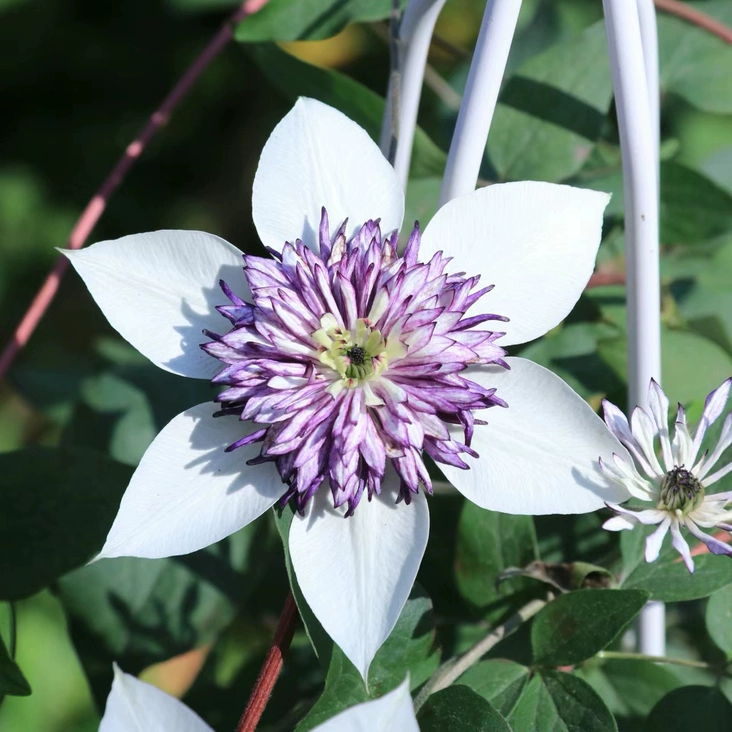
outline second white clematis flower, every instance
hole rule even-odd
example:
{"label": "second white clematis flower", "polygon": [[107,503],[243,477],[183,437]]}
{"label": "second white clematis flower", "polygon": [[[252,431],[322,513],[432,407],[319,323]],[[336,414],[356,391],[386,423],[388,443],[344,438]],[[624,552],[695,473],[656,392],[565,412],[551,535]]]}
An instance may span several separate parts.
{"label": "second white clematis flower", "polygon": [[[212,728],[182,702],[157,688],[123,672],[115,664],[113,684],[98,732],[213,732]],[[415,717],[407,678],[399,687],[377,699],[353,706],[314,728],[314,732],[420,732]]]}
{"label": "second white clematis flower", "polygon": [[[729,397],[732,379],[727,379],[722,385],[707,396],[704,409],[694,436],[690,435],[684,408],[678,405],[673,438],[669,435],[668,422],[669,400],[657,381],[651,380],[648,394],[649,414],[638,406],[634,409],[629,423],[622,411],[608,401],[603,402],[605,420],[609,428],[628,450],[632,459],[614,454],[612,462],[600,461],[600,467],[610,480],[626,488],[633,497],[654,503],[654,508],[636,511],[617,505],[609,505],[618,515],[605,522],[603,528],[613,531],[632,529],[639,524],[659,526],[646,540],[644,557],[648,563],[658,559],[664,538],[670,530],[673,546],[680,554],[690,572],[694,572],[694,564],[689,547],[681,532],[684,527],[695,537],[705,543],[712,553],[732,556],[732,546],[700,530],[716,528],[732,532],[732,510],[727,506],[732,500],[732,491],[706,494],[706,490],[732,470],[732,462],[714,469],[725,450],[732,444],[732,413],[725,418],[719,440],[714,450],[701,452],[703,441],[709,427],[721,416]],[[660,444],[661,461],[656,454],[656,440]]]}
{"label": "second white clematis flower", "polygon": [[[220,238],[199,232],[165,231],[126,237],[67,254],[112,325],[145,356],[165,370],[224,386],[217,415],[209,403],[193,407],[172,420],[149,447],[134,475],[100,556],[166,557],[196,551],[236,531],[274,505],[290,502],[298,509],[289,533],[289,552],[302,593],[322,625],[366,679],[372,658],[393,628],[413,584],[429,535],[427,497],[432,488],[424,457],[432,458],[461,493],[481,507],[520,514],[582,513],[628,497],[625,487],[602,484],[595,459],[624,450],[587,404],[558,377],[526,359],[506,357],[502,347],[535,339],[560,322],[575,304],[593,270],[608,196],[596,192],[536,182],[495,185],[454,200],[441,208],[423,232],[415,225],[402,257],[395,247],[404,212],[404,196],[393,169],[364,130],[332,107],[302,98],[275,129],[264,148],[254,182],[253,219],[271,258],[245,256]],[[500,322],[501,331],[484,329],[492,321]]]}

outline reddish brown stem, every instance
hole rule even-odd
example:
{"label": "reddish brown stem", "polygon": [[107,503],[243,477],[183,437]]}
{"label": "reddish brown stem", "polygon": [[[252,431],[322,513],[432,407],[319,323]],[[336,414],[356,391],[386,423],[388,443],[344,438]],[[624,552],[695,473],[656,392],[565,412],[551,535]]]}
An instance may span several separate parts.
{"label": "reddish brown stem", "polygon": [[586,289],[590,289],[596,287],[610,285],[625,285],[625,273],[612,271],[596,271],[590,278],[585,288]]}
{"label": "reddish brown stem", "polygon": [[654,0],[655,6],[664,12],[674,15],[711,33],[730,44],[732,44],[732,30],[712,17],[697,9],[677,0]]}
{"label": "reddish brown stem", "polygon": [[[191,89],[201,74],[232,39],[234,26],[264,6],[268,0],[246,0],[224,23],[199,56],[195,59],[158,108],[150,117],[142,130],[129,146],[88,204],[77,221],[67,241],[67,248],[77,249],[83,246],[103,213],[110,198],[157,132],[167,124],[174,110]],[[64,256],[60,256],[17,327],[10,342],[0,356],[0,382],[4,377],[18,353],[27,343],[57,293],[61,281],[68,268],[69,262]]]}
{"label": "reddish brown stem", "polygon": [[298,616],[298,610],[292,592],[288,596],[278,623],[273,640],[245,709],[236,728],[236,732],[254,732],[264,711],[283,665],[284,657],[291,643]]}

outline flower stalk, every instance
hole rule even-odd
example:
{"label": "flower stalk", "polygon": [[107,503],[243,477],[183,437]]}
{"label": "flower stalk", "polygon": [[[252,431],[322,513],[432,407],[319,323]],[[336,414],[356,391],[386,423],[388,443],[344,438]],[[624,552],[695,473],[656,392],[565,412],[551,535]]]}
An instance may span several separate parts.
{"label": "flower stalk", "polygon": [[253,732],[256,728],[267,704],[284,662],[284,657],[291,643],[299,614],[292,591],[287,598],[278,623],[271,646],[260,671],[258,678],[252,691],[249,700],[236,729],[236,732]]}

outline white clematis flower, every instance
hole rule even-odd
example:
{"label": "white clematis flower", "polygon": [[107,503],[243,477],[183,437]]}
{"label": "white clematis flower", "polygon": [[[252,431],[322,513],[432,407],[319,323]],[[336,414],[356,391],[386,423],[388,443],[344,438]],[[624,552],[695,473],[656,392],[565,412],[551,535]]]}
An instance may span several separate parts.
{"label": "white clematis flower", "polygon": [[[525,359],[506,357],[502,345],[522,343],[542,335],[569,314],[593,270],[607,194],[536,182],[493,185],[442,206],[424,231],[414,228],[403,256],[396,254],[396,237],[403,220],[404,196],[393,170],[364,130],[339,112],[314,100],[301,99],[273,132],[264,149],[254,181],[253,219],[272,259],[245,256],[219,237],[197,232],[163,231],[99,243],[85,250],[66,253],[113,327],[145,356],[165,370],[224,386],[218,420],[210,403],[195,406],[173,419],[152,442],[134,475],[100,556],[166,557],[196,551],[238,530],[274,505],[290,502],[298,509],[289,533],[289,552],[302,593],[322,625],[366,679],[370,662],[393,628],[413,584],[428,538],[431,483],[423,458],[431,457],[460,492],[481,507],[514,514],[583,513],[628,498],[626,487],[602,483],[596,456],[625,451],[587,404],[553,373]],[[500,321],[501,332],[481,327],[492,321]],[[230,322],[228,333],[219,336],[224,315]]]}
{"label": "white clematis flower", "polygon": [[[727,403],[732,385],[732,377],[707,396],[703,412],[693,439],[688,428],[685,410],[678,405],[673,439],[669,434],[668,425],[669,400],[657,381],[651,380],[648,398],[650,415],[638,406],[634,409],[629,423],[624,414],[610,402],[603,402],[606,423],[633,457],[613,455],[613,462],[600,461],[600,466],[610,481],[625,487],[633,497],[654,503],[654,508],[636,511],[617,505],[608,506],[619,514],[605,522],[602,527],[611,531],[629,530],[638,525],[659,525],[645,540],[645,558],[648,563],[658,559],[664,538],[671,531],[672,544],[682,557],[689,571],[694,572],[694,564],[689,547],[681,532],[684,527],[695,537],[705,543],[712,553],[732,556],[732,547],[701,530],[715,528],[732,532],[732,510],[727,506],[732,500],[732,491],[706,494],[706,490],[732,470],[732,462],[713,471],[723,453],[732,443],[732,413],[726,416],[718,443],[711,453],[708,449],[700,453],[707,430],[721,415]],[[656,439],[661,446],[661,462],[656,453]]]}
{"label": "white clematis flower", "polygon": [[[212,728],[182,702],[157,688],[123,672],[115,664],[113,684],[98,732],[213,732]],[[409,732],[419,732],[409,691],[408,677],[400,686],[380,698],[353,706],[315,728],[313,732]]]}

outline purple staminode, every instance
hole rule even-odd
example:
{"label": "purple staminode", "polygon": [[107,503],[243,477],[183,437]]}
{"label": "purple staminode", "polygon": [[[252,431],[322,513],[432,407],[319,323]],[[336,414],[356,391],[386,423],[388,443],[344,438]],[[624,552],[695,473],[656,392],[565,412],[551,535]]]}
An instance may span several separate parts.
{"label": "purple staminode", "polygon": [[216,399],[224,405],[217,415],[234,415],[262,426],[226,449],[262,441],[261,454],[250,463],[274,461],[287,488],[281,500],[281,506],[293,498],[299,511],[328,478],[335,506],[348,505],[346,516],[353,514],[365,490],[369,498],[380,493],[388,459],[400,478],[399,498],[408,503],[421,484],[428,494],[433,486],[423,459],[423,451],[435,461],[467,469],[460,453],[477,456],[470,446],[476,410],[506,404],[495,393],[459,375],[468,365],[497,364],[506,367],[504,350],[494,343],[503,333],[480,329],[486,321],[508,319],[494,314],[465,317],[465,312],[493,286],[475,290],[479,277],[444,273],[450,259],[439,252],[426,264],[417,261],[421,236],[417,222],[401,257],[396,253],[397,231],[383,238],[378,221],[368,220],[349,242],[345,240],[345,221],[331,238],[327,212],[322,208],[318,254],[299,241],[285,244],[281,255],[273,250],[271,259],[244,255],[244,272],[252,294],[253,305],[241,300],[223,280],[220,285],[232,304],[217,308],[234,326],[226,335],[205,332],[213,340],[200,347],[226,365],[211,383],[226,386]]}

